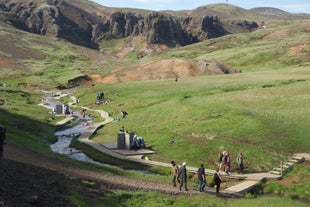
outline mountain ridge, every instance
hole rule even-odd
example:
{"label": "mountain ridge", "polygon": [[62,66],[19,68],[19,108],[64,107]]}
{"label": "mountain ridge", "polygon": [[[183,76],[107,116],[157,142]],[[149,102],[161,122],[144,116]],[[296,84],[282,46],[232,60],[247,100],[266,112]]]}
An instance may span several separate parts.
{"label": "mountain ridge", "polygon": [[75,44],[98,50],[104,48],[104,42],[113,39],[119,39],[140,36],[144,38],[144,41],[151,45],[155,44],[164,45],[171,47],[182,46],[225,35],[237,32],[248,32],[259,27],[255,22],[246,20],[229,22],[223,22],[219,16],[214,16],[213,13],[197,16],[187,16],[183,18],[178,15],[173,15],[166,12],[158,12],[135,9],[120,9],[110,8],[98,5],[93,2],[83,1],[61,0],[63,1],[53,0],[44,1],[42,0],[7,0],[0,4],[1,14],[2,21],[10,23],[20,29],[30,32],[42,35],[46,35],[64,39]]}

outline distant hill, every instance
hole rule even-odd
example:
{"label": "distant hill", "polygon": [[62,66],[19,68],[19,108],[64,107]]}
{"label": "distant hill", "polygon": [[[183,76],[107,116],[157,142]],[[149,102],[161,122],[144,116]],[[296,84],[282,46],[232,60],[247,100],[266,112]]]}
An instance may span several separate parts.
{"label": "distant hill", "polygon": [[273,21],[278,20],[276,21],[294,20],[309,19],[310,17],[310,15],[301,13],[299,14],[293,14],[276,8],[268,7],[258,7],[248,10],[251,12],[253,12],[265,17],[267,21]]}
{"label": "distant hill", "polygon": [[[213,74],[237,73],[242,71],[253,70],[265,64],[276,64],[277,67],[298,64],[302,65],[309,61],[309,42],[308,38],[309,28],[309,20],[301,20],[309,15],[287,13],[273,8],[258,8],[251,10],[247,10],[231,5],[217,4],[200,7],[193,10],[157,12],[137,9],[121,9],[104,7],[87,0],[66,0],[62,1],[50,0],[7,0],[0,2],[0,78],[7,77],[14,79],[19,78],[22,85],[25,78],[33,77],[31,84],[40,86],[62,87],[70,82],[86,82],[92,85],[91,81],[106,82],[126,81],[194,76]],[[268,25],[265,30],[256,30],[258,23],[265,21]],[[269,21],[275,24],[269,25]],[[272,14],[277,17],[272,18]]]}
{"label": "distant hill", "polygon": [[218,4],[201,7],[193,10],[172,12],[174,11],[165,11],[157,12],[139,9],[111,8],[102,6],[90,1],[84,0],[65,0],[61,1],[53,0],[8,0],[0,3],[0,18],[3,22],[11,24],[20,29],[30,32],[42,35],[46,35],[63,39],[73,43],[79,45],[99,50],[106,48],[106,41],[122,39],[127,38],[127,41],[135,41],[131,39],[140,39],[135,44],[141,44],[145,43],[149,50],[154,51],[151,45],[161,45],[169,47],[174,47],[183,46],[222,36],[229,34],[249,32],[254,30],[258,27],[257,20],[261,21],[256,13],[232,5]]}

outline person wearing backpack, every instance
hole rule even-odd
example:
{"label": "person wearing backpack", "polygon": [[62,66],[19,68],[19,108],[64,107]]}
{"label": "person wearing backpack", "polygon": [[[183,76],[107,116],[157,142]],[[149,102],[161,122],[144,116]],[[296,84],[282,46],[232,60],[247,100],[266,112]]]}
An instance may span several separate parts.
{"label": "person wearing backpack", "polygon": [[213,176],[214,181],[216,185],[216,193],[219,193],[220,186],[222,179],[221,181],[221,176],[219,172],[219,168],[218,170],[217,168]]}

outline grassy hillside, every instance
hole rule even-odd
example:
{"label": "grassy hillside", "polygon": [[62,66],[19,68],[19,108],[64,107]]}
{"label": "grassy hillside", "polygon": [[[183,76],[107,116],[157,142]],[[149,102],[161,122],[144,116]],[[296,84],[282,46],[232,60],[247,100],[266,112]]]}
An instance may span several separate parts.
{"label": "grassy hillside", "polygon": [[[175,159],[180,163],[186,160],[190,165],[197,166],[202,162],[206,163],[210,168],[214,168],[217,161],[217,155],[223,149],[229,150],[234,157],[239,151],[243,151],[247,158],[247,168],[251,171],[270,169],[285,157],[297,152],[309,152],[310,141],[308,124],[309,120],[309,94],[307,90],[310,76],[309,67],[303,67],[296,72],[296,68],[279,72],[275,71],[261,72],[220,76],[207,76],[196,78],[181,78],[179,82],[172,80],[147,81],[124,83],[109,85],[98,85],[94,89],[82,91],[78,94],[82,103],[91,107],[97,92],[104,91],[110,101],[109,105],[96,107],[107,111],[115,118],[120,115],[121,109],[129,112],[128,118],[123,120],[119,123],[110,124],[103,128],[94,139],[99,142],[110,142],[116,140],[116,133],[123,124],[127,130],[135,132],[146,139],[148,145],[159,153],[152,156],[153,159],[168,162]],[[175,145],[170,142],[176,140]]]}
{"label": "grassy hillside", "polygon": [[[101,83],[93,80],[77,88],[80,105],[107,111],[115,118],[120,115],[120,110],[126,110],[129,114],[128,118],[122,119],[120,123],[111,123],[100,129],[92,139],[98,142],[116,142],[116,134],[123,124],[126,130],[133,131],[145,138],[147,145],[158,152],[150,158],[154,160],[169,162],[173,159],[179,163],[186,161],[190,167],[204,163],[206,167],[215,169],[219,153],[224,149],[231,152],[232,158],[241,150],[245,155],[246,172],[267,171],[295,152],[310,152],[310,125],[310,75],[309,20],[269,26],[265,29],[248,34],[232,35],[181,48],[171,50],[137,59],[131,55],[123,58],[115,58],[112,51],[100,52],[74,46],[58,40],[34,35],[16,30],[8,26],[0,25],[1,50],[0,54],[1,60],[0,83],[6,83],[7,87],[0,87],[0,120],[8,129],[9,143],[15,143],[45,153],[50,153],[48,146],[50,142],[54,140],[52,123],[58,121],[43,108],[36,105],[40,100],[42,95],[41,90],[46,89],[52,90],[56,87],[66,85],[68,80],[90,74],[104,75],[116,70],[121,66],[136,67],[140,64],[155,60],[172,58],[189,59],[207,59],[220,61],[244,71],[240,74],[191,77],[181,77],[177,83],[174,79],[160,80],[148,80],[110,84]],[[247,200],[233,201],[230,206],[268,205],[269,203],[281,206],[279,198],[262,198],[255,200]],[[110,103],[104,106],[93,106],[97,92],[104,92]],[[167,204],[180,202],[178,206],[187,202],[188,198],[178,198],[166,197]],[[126,195],[131,199],[122,202],[132,202],[141,197],[140,193],[127,195],[121,191],[119,197]],[[298,181],[304,190],[309,184],[309,179]],[[205,202],[204,198],[190,200],[193,204]],[[149,197],[150,202],[154,203],[163,196],[154,195],[155,201]],[[227,202],[214,199],[212,202],[219,202],[218,207]],[[303,198],[309,197],[309,191],[303,190]],[[281,195],[291,196],[299,190],[294,190],[293,194],[285,192]],[[113,198],[106,197],[112,202],[119,198],[116,194]],[[287,205],[294,206],[295,202],[288,200]],[[115,45],[121,44],[123,40],[119,40]],[[279,191],[276,184],[273,191]],[[305,174],[309,177],[308,170]],[[233,169],[237,166],[233,163]]]}
{"label": "grassy hillside", "polygon": [[[302,21],[290,22],[267,26],[267,28],[258,30],[249,34],[230,35],[219,38],[208,40],[204,42],[168,51],[160,55],[160,58],[173,58],[196,59],[213,59],[224,62],[227,64],[246,72],[251,71],[258,71],[274,69],[280,69],[297,65],[308,65],[310,60],[310,40],[309,36],[310,26],[310,20],[306,20]],[[158,56],[154,56],[154,58],[159,58]]]}
{"label": "grassy hillside", "polygon": [[[130,111],[130,115],[124,123],[110,125],[104,128],[104,132],[98,132],[98,141],[110,141],[115,139],[115,135],[120,125],[124,124],[129,131],[134,131],[146,138],[149,145],[159,153],[152,158],[164,161],[175,159],[181,162],[186,159],[194,165],[205,162],[212,168],[217,160],[217,155],[223,147],[235,154],[240,150],[248,154],[248,169],[252,171],[270,169],[282,158],[296,152],[307,151],[309,134],[307,127],[309,110],[309,98],[307,92],[309,85],[309,60],[310,54],[308,33],[310,29],[308,25],[309,21],[301,21],[282,24],[248,34],[232,35],[210,40],[190,46],[169,50],[163,53],[149,56],[136,60],[131,57],[117,58],[84,48],[74,46],[57,40],[19,31],[15,32],[14,28],[1,25],[3,29],[0,36],[3,40],[11,34],[10,38],[5,43],[11,47],[2,47],[2,56],[14,63],[18,60],[23,69],[2,68],[0,81],[7,84],[8,89],[14,89],[11,93],[18,93],[21,89],[30,93],[34,90],[51,89],[57,86],[67,85],[68,80],[89,74],[106,74],[112,70],[125,65],[120,73],[131,67],[154,60],[174,58],[185,59],[208,59],[220,61],[242,70],[243,74],[219,76],[203,76],[195,78],[180,77],[180,82],[176,83],[172,80],[157,80],[112,84],[100,84],[100,79],[89,84],[84,91],[82,88],[78,95],[82,103],[91,107],[97,91],[104,91],[112,102],[103,108],[116,118],[122,109]],[[176,145],[168,144],[173,140],[178,140]],[[187,153],[181,153],[187,148]],[[291,149],[292,144],[297,147]],[[268,142],[272,138],[272,143]]]}

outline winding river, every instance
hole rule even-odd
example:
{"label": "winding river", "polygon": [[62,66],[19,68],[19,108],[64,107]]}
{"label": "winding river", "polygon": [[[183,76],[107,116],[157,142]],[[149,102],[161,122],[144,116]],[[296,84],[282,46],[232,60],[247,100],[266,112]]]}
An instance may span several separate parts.
{"label": "winding river", "polygon": [[[80,135],[86,131],[88,127],[92,126],[92,118],[87,115],[86,114],[84,118],[81,113],[73,110],[71,110],[71,114],[74,118],[79,120],[79,122],[73,126],[69,128],[59,131],[55,132],[55,136],[57,137],[57,141],[50,145],[51,150],[56,153],[64,155],[76,160],[95,164],[103,166],[111,166],[111,165],[95,161],[89,157],[81,151],[74,148],[70,147],[70,144],[73,138]],[[57,97],[53,96],[45,96],[42,101],[45,104],[39,104],[42,106],[51,109],[53,112],[57,105],[61,104]],[[153,175],[154,173],[140,169],[133,169],[137,172],[144,174],[149,174]],[[85,120],[87,120],[87,124],[85,126]],[[125,168],[119,167],[123,169]]]}
{"label": "winding river", "polygon": [[[79,122],[73,126],[69,128],[59,131],[55,132],[55,136],[57,137],[57,142],[54,143],[50,145],[51,150],[56,153],[64,155],[76,160],[84,162],[92,163],[100,165],[107,165],[109,164],[104,164],[93,160],[86,155],[81,151],[74,148],[70,147],[70,144],[73,138],[80,135],[86,131],[88,127],[92,124],[92,120],[89,116],[85,116],[85,120],[87,120],[87,126],[83,120],[84,118],[79,112],[72,110],[72,115],[75,119],[79,119]],[[44,96],[42,100],[43,104],[40,105],[49,108],[53,112],[56,107],[56,105],[58,105],[62,104],[57,98],[60,96]]]}

